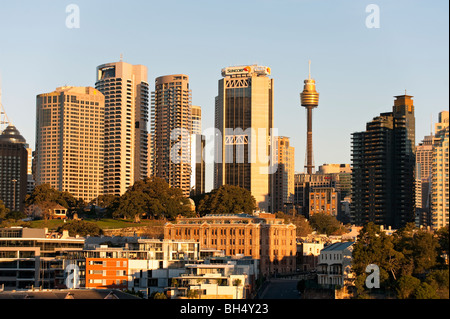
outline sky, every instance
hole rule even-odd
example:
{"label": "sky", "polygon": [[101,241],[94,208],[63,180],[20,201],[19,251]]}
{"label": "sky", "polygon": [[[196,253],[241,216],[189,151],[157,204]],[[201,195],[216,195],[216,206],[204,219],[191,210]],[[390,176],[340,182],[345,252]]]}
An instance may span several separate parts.
{"label": "sky", "polygon": [[[0,0],[0,69],[1,101],[9,119],[19,130],[34,150],[36,95],[50,92],[61,86],[95,86],[96,67],[101,64],[119,61],[121,53],[126,63],[147,65],[150,88],[154,90],[154,79],[158,76],[183,73],[189,76],[193,104],[202,106],[202,129],[214,127],[214,99],[217,95],[221,69],[228,66],[256,64],[270,67],[274,85],[274,124],[279,136],[289,136],[295,149],[295,167],[297,172],[304,172],[306,145],[306,112],[300,105],[299,95],[308,76],[308,61],[311,60],[311,73],[320,96],[319,105],[313,112],[313,153],[316,167],[325,163],[351,163],[351,133],[365,130],[365,124],[381,113],[392,111],[394,96],[406,94],[414,96],[416,123],[416,144],[431,132],[440,111],[447,110],[449,105],[449,2],[445,0],[418,1],[406,0],[238,0],[100,1],[57,0],[13,1]],[[65,21],[75,12],[65,9],[74,3],[79,10],[79,27],[69,28]],[[365,9],[372,4],[378,7],[378,20],[373,20],[377,12]],[[207,175],[207,189],[212,179],[210,171]],[[378,28],[369,28],[378,21]]]}

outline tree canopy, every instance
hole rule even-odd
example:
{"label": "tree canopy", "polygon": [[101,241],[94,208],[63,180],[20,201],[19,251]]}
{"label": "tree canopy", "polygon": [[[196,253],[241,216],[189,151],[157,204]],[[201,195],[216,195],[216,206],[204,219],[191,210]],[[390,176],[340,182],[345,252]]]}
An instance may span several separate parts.
{"label": "tree canopy", "polygon": [[355,285],[359,296],[367,295],[368,289],[364,286],[367,275],[365,271],[367,265],[374,264],[380,268],[380,288],[385,291],[393,291],[400,298],[428,298],[437,298],[446,294],[441,292],[448,289],[448,277],[446,281],[445,274],[448,276],[448,264],[443,271],[439,270],[442,263],[439,259],[439,253],[441,249],[438,238],[435,234],[415,227],[413,223],[409,224],[398,230],[392,235],[388,235],[373,223],[368,223],[361,229],[353,250],[352,267],[357,277]]}
{"label": "tree canopy", "polygon": [[249,190],[238,186],[228,185],[222,185],[222,186],[205,195],[203,199],[200,202],[197,210],[200,216],[212,213],[217,214],[227,214],[252,213],[256,208],[256,201]]}
{"label": "tree canopy", "polygon": [[142,217],[153,218],[166,218],[170,220],[175,219],[178,215],[189,216],[193,216],[194,212],[189,199],[183,195],[181,189],[170,187],[166,181],[157,177],[152,177],[144,180],[136,181],[134,185],[127,190],[118,200],[117,207],[113,212],[113,217],[131,218],[138,219]]}
{"label": "tree canopy", "polygon": [[332,235],[341,235],[346,232],[346,231],[342,224],[333,216],[323,213],[318,213],[312,215],[309,220],[311,227],[316,231],[321,234]]}
{"label": "tree canopy", "polygon": [[66,191],[59,191],[53,188],[48,184],[42,184],[36,186],[32,193],[26,196],[25,201],[25,205],[28,209],[32,206],[36,206],[40,208],[44,214],[50,209],[57,204],[61,205],[69,210],[69,212],[73,212],[82,209],[84,206],[84,201],[81,199],[77,199],[70,193]]}

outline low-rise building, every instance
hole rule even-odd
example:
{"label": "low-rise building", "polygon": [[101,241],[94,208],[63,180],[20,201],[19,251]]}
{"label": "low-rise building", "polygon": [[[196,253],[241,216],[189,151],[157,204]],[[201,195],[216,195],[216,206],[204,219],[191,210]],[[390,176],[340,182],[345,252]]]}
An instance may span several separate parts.
{"label": "low-rise building", "polygon": [[325,286],[349,286],[353,285],[354,276],[351,267],[353,246],[354,242],[341,242],[339,243],[335,243],[328,246],[321,250],[319,258],[319,263],[317,267],[318,284]]}
{"label": "low-rise building", "polygon": [[39,229],[16,227],[0,228],[0,285],[6,290],[28,289],[41,287],[47,289],[60,288],[64,283],[64,270],[63,255],[65,250],[80,251],[84,248],[84,238],[78,238],[68,237],[67,234],[58,237],[51,234],[45,229]]}

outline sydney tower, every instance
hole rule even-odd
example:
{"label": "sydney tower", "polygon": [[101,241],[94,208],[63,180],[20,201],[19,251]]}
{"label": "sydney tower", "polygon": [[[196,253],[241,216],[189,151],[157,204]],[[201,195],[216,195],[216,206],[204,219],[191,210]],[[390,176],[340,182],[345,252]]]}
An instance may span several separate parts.
{"label": "sydney tower", "polygon": [[311,79],[310,64],[309,60],[309,78],[304,81],[304,88],[302,93],[300,93],[301,105],[306,108],[307,112],[307,144],[306,163],[305,167],[307,171],[307,174],[313,174],[314,167],[313,158],[312,133],[312,110],[318,106],[319,98],[319,94],[316,90],[315,85],[315,80]]}

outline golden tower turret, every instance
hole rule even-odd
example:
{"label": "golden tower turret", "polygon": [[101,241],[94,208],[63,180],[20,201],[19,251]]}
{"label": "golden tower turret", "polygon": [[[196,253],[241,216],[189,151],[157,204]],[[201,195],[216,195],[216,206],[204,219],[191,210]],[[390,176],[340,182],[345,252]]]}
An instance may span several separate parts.
{"label": "golden tower turret", "polygon": [[307,111],[307,144],[306,163],[305,167],[308,174],[312,174],[314,169],[312,145],[312,110],[318,106],[319,100],[319,94],[316,90],[315,80],[311,78],[311,73],[310,69],[311,61],[309,61],[309,77],[304,82],[304,88],[302,93],[300,93],[301,102],[301,106],[305,107]]}

